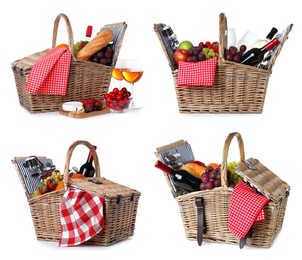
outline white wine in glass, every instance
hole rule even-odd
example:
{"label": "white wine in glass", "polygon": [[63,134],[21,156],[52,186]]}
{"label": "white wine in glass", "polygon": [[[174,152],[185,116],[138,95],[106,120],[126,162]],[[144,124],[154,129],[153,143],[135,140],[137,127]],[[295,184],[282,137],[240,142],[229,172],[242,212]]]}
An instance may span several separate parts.
{"label": "white wine in glass", "polygon": [[137,109],[141,108],[141,107],[135,104],[134,97],[134,93],[133,89],[134,83],[138,82],[141,78],[143,74],[143,71],[142,66],[140,60],[134,60],[128,59],[124,64],[125,68],[128,68],[126,69],[121,71],[123,79],[127,82],[130,83],[131,89],[131,102],[129,106],[129,109]]}

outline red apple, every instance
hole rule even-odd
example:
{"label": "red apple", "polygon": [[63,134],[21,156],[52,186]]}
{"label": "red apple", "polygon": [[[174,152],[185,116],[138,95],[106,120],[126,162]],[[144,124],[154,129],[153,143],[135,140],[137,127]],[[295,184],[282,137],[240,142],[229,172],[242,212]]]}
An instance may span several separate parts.
{"label": "red apple", "polygon": [[174,59],[177,65],[179,65],[177,64],[181,61],[186,61],[186,60],[189,55],[189,51],[185,49],[177,49],[174,53]]}

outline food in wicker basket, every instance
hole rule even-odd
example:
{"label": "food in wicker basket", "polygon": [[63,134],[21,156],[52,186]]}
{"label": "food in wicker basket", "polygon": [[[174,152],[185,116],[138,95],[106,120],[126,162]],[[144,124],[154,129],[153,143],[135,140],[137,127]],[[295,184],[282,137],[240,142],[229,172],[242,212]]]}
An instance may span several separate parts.
{"label": "food in wicker basket", "polygon": [[94,54],[103,48],[111,41],[112,41],[113,34],[112,30],[103,30],[96,36],[78,52],[76,54],[76,58],[82,60],[87,60]]}
{"label": "food in wicker basket", "polygon": [[[105,223],[102,231],[85,243],[92,245],[108,246],[128,238],[134,235],[135,224],[138,204],[140,196],[140,192],[136,190],[109,180],[100,176],[100,167],[98,157],[94,148],[89,142],[80,140],[75,142],[69,147],[66,158],[63,181],[60,181],[57,187],[60,185],[60,189],[49,192],[37,197],[31,198],[27,188],[27,178],[23,178],[23,170],[22,165],[24,161],[24,157],[15,157],[12,161],[15,165],[17,171],[21,178],[21,182],[26,191],[28,201],[37,239],[45,241],[59,241],[61,233],[60,216],[60,205],[68,185],[96,193],[104,198],[104,211]],[[83,145],[87,146],[93,155],[96,172],[96,177],[90,178],[69,178],[69,173],[71,156],[76,146]],[[48,162],[45,157],[38,157],[42,160]]]}
{"label": "food in wicker basket", "polygon": [[179,75],[178,66],[173,58],[174,50],[169,47],[170,43],[162,33],[165,23],[154,24],[154,29],[159,39],[162,48],[171,68],[178,104],[179,112],[184,113],[262,113],[269,79],[272,73],[272,69],[278,56],[281,51],[286,40],[294,24],[291,24],[285,29],[279,44],[274,50],[274,54],[271,58],[265,69],[246,65],[226,60],[224,52],[227,47],[227,41],[226,32],[228,28],[226,15],[222,12],[219,16],[219,55],[215,73],[214,83],[210,86],[203,84],[197,84],[193,87],[186,86],[180,86],[177,84]]}
{"label": "food in wicker basket", "polygon": [[[265,248],[271,247],[282,227],[289,194],[290,186],[257,160],[253,158],[245,159],[245,154],[243,140],[239,133],[235,132],[229,134],[225,141],[223,149],[223,156],[221,166],[221,187],[214,188],[209,190],[203,190],[195,192],[186,193],[174,190],[168,178],[166,178],[172,194],[175,198],[178,204],[182,219],[187,239],[197,241],[200,246],[202,241],[233,244],[239,244],[241,249],[246,244],[250,246]],[[265,194],[269,201],[264,207],[265,220],[261,222],[254,222],[245,239],[240,239],[231,232],[228,227],[228,217],[229,213],[231,196],[234,189],[228,185],[227,170],[227,164],[228,152],[231,141],[235,136],[238,141],[240,153],[240,160],[235,165],[236,173],[243,177],[246,183],[256,187],[257,193]],[[183,140],[179,141],[157,148],[156,155],[160,160],[164,160],[164,155],[168,153],[175,153],[175,151],[183,151],[184,147],[188,147],[188,143]],[[189,158],[194,158],[191,154]],[[186,160],[188,156],[184,156]]]}
{"label": "food in wicker basket", "polygon": [[75,101],[79,101],[87,97],[88,92],[90,97],[100,99],[104,102],[103,95],[108,92],[113,68],[115,65],[122,43],[127,26],[128,25],[124,22],[112,24],[108,24],[101,28],[101,31],[106,30],[111,30],[113,33],[112,44],[111,63],[106,65],[98,63],[81,60],[76,58],[74,54],[74,44],[73,33],[69,19],[65,14],[61,13],[56,18],[54,23],[52,39],[52,49],[57,46],[57,35],[59,24],[61,18],[65,21],[68,35],[68,45],[72,56],[69,73],[66,95],[44,95],[32,94],[26,91],[25,86],[32,67],[37,61],[46,55],[52,50],[49,48],[17,60],[12,63],[12,68],[14,75],[16,85],[20,104],[22,106],[32,113],[50,112],[55,111],[60,111],[61,106],[64,102]]}

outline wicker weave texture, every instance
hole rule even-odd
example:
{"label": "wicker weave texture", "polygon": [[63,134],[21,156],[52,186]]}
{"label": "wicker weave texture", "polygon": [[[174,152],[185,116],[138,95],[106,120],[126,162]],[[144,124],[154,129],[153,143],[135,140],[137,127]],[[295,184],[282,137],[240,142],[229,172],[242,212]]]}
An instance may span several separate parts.
{"label": "wicker weave texture", "polygon": [[[238,238],[228,231],[228,220],[229,204],[233,188],[228,187],[227,178],[227,161],[229,148],[232,140],[235,136],[238,142],[240,155],[240,165],[245,159],[245,155],[243,139],[239,133],[235,132],[229,134],[225,141],[223,149],[223,159],[221,165],[221,178],[222,186],[211,190],[198,191],[185,194],[179,194],[174,192],[170,182],[165,173],[163,173],[172,192],[178,204],[183,223],[186,238],[190,240],[197,240],[197,232],[198,228],[197,219],[197,208],[194,200],[199,197],[203,198],[204,204],[206,230],[203,235],[203,240],[210,242],[236,244],[240,243]],[[273,190],[281,192],[278,197],[278,202],[271,196],[272,200],[264,207],[265,215],[265,221],[253,224],[252,229],[252,238],[247,238],[246,245],[264,248],[268,248],[272,246],[274,240],[281,230],[285,214],[288,198],[288,191],[290,187],[270,171],[271,178],[280,180],[272,183],[271,191],[268,195],[274,194]],[[157,148],[157,153],[173,148],[177,147],[181,144],[186,143],[186,141],[181,140],[176,142]],[[258,178],[264,180],[263,186],[266,187],[271,184],[266,183],[265,178]],[[258,180],[258,185],[261,190],[261,181]],[[282,183],[282,189],[280,190],[280,183]],[[252,176],[248,180],[253,181]]]}
{"label": "wicker weave texture", "polygon": [[31,113],[47,112],[58,111],[62,103],[69,101],[82,100],[89,97],[98,99],[104,102],[104,96],[108,91],[112,76],[112,71],[116,63],[127,25],[125,22],[105,25],[102,29],[111,29],[113,32],[114,48],[114,54],[111,66],[108,66],[87,61],[77,60],[74,55],[74,43],[73,34],[70,22],[67,16],[61,13],[56,18],[54,23],[52,43],[52,49],[56,46],[57,33],[60,19],[62,18],[65,22],[68,35],[68,40],[70,51],[72,55],[68,80],[67,91],[64,96],[56,95],[45,95],[28,93],[25,89],[26,84],[32,65],[47,54],[50,49],[45,50],[12,62],[12,68],[14,75],[20,105],[27,109]]}
{"label": "wicker weave texture", "polygon": [[[139,197],[140,199],[140,192],[101,177],[100,172],[100,167],[98,157],[93,146],[89,142],[80,140],[72,144],[68,150],[64,170],[64,184],[66,189],[68,183],[90,192],[103,196],[105,200],[104,205],[104,214],[105,222],[104,227],[100,233],[85,243],[91,245],[108,246],[128,238],[134,235],[135,226]],[[65,188],[61,190],[50,192],[40,196],[32,198],[27,194],[28,201],[35,230],[37,239],[45,241],[59,241],[61,232],[60,217],[60,206],[61,200],[65,192]],[[93,155],[96,172],[96,177],[92,178],[78,179],[74,179],[70,183],[68,179],[69,165],[73,150],[79,145],[84,145],[89,148]],[[101,184],[96,184],[90,181],[94,179],[101,182]]]}
{"label": "wicker weave texture", "polygon": [[227,38],[226,34],[227,26],[227,19],[225,13],[219,14],[219,55],[215,77],[215,82],[213,86],[204,86],[182,87],[177,86],[178,69],[175,62],[171,61],[172,54],[170,49],[165,45],[159,31],[164,24],[154,24],[154,29],[158,37],[172,72],[179,111],[181,113],[262,113],[264,105],[270,74],[271,76],[273,66],[292,28],[292,24],[286,28],[285,36],[277,48],[271,64],[267,70],[224,60],[224,49],[227,45]]}

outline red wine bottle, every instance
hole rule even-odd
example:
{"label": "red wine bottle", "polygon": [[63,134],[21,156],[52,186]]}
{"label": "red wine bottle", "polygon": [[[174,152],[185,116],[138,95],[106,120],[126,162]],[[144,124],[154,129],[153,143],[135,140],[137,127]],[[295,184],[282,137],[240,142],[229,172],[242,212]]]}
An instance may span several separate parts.
{"label": "red wine bottle", "polygon": [[[86,177],[93,177],[95,173],[95,169],[93,165],[93,155],[91,151],[90,151],[86,162],[80,167],[79,173],[83,174]],[[95,149],[98,147],[94,146],[94,150]]]}
{"label": "red wine bottle", "polygon": [[181,170],[175,170],[166,165],[160,161],[155,162],[155,167],[170,175],[175,185],[189,192],[195,191],[199,191],[200,190],[199,186],[201,182],[201,180],[190,173],[188,171],[180,169]]}
{"label": "red wine bottle", "polygon": [[265,54],[279,44],[281,42],[277,39],[279,38],[274,38],[273,40],[269,42],[264,46],[260,48],[252,48],[242,55],[241,60],[241,64],[251,65],[252,66],[256,66],[260,63],[261,63],[263,59]]}

